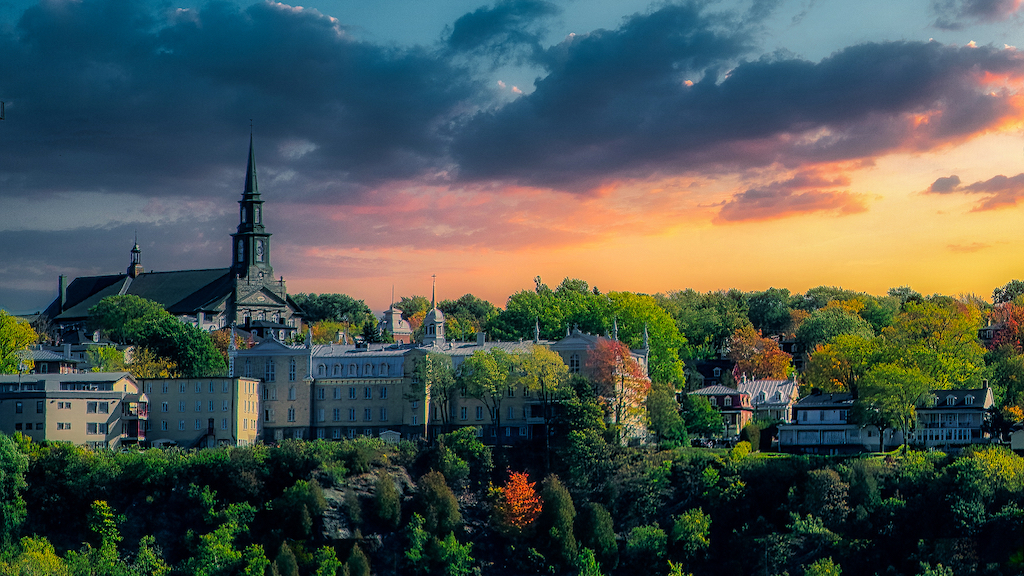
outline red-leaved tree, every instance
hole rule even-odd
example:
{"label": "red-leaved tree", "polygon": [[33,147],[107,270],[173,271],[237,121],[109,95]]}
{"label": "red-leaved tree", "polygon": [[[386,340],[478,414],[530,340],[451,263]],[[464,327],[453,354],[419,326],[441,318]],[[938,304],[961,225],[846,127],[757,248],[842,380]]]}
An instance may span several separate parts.
{"label": "red-leaved tree", "polygon": [[642,367],[632,356],[630,349],[622,342],[601,338],[589,353],[586,364],[586,372],[596,385],[596,392],[609,405],[616,425],[628,428],[643,426],[646,400],[652,384]]}
{"label": "red-leaved tree", "polygon": [[508,536],[516,538],[528,535],[542,510],[542,502],[540,497],[537,493],[535,482],[529,482],[527,473],[511,472],[508,482],[500,490],[500,494],[495,510],[498,527]]}

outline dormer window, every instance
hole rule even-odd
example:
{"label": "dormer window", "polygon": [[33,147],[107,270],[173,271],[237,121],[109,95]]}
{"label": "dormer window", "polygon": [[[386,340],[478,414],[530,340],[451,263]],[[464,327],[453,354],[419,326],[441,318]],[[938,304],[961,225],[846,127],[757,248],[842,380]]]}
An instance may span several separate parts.
{"label": "dormer window", "polygon": [[713,370],[713,376],[718,379],[721,375],[721,368],[717,367],[716,366]]}
{"label": "dormer window", "polygon": [[723,402],[723,406],[727,407],[731,407],[732,405],[732,397],[730,396],[725,396]]}
{"label": "dormer window", "polygon": [[713,396],[708,397],[710,405],[715,406],[717,406],[717,399]]}
{"label": "dormer window", "polygon": [[762,392],[759,392],[757,397],[756,399],[756,403],[762,403],[766,402],[766,395],[764,391],[760,391]]}
{"label": "dormer window", "polygon": [[956,400],[954,396],[951,395],[946,397],[946,404],[947,406],[951,406],[955,405]]}
{"label": "dormer window", "polygon": [[965,405],[973,405],[974,401],[974,397],[971,395],[969,395],[965,397]]}

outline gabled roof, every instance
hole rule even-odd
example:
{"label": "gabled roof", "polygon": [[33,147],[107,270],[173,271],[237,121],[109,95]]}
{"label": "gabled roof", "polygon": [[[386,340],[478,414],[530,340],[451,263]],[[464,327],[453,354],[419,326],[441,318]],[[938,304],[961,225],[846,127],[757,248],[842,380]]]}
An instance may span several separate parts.
{"label": "gabled roof", "polygon": [[847,408],[852,405],[855,399],[851,393],[825,393],[813,393],[797,401],[794,407],[801,408],[811,408],[826,407]]}
{"label": "gabled roof", "polygon": [[[204,310],[212,310],[233,292],[233,277],[229,268],[214,269],[143,273],[133,280],[125,274],[113,276],[83,277],[76,278],[67,288],[68,297],[64,312],[50,317],[61,320],[76,320],[88,317],[88,310],[105,297],[122,294],[130,294],[158,302],[172,315],[191,314]],[[57,301],[46,311],[57,310]]]}
{"label": "gabled roof", "polygon": [[[763,380],[752,380],[739,383],[737,387],[739,390],[749,393],[754,404],[788,403],[795,394],[798,387],[797,383],[793,380],[773,380],[765,379]],[[760,402],[757,401],[760,392],[765,393],[765,402]],[[781,399],[776,398],[777,393],[781,393]]]}
{"label": "gabled roof", "polygon": [[[930,392],[935,399],[935,406],[927,405],[919,406],[919,409],[926,410],[932,409],[937,410],[951,408],[972,409],[983,410],[989,408],[994,404],[992,392],[990,388],[982,388],[980,389],[940,390],[934,390]],[[973,400],[971,404],[967,403],[967,396],[971,396]],[[948,402],[952,398],[952,403]]]}
{"label": "gabled roof", "polygon": [[60,353],[54,351],[42,349],[30,349],[23,350],[18,353],[20,357],[33,360],[35,362],[52,362],[79,363],[79,360],[69,358]]}
{"label": "gabled roof", "polygon": [[746,392],[720,385],[712,385],[691,392],[688,394],[695,395],[711,396],[714,395],[726,395],[749,394]]}

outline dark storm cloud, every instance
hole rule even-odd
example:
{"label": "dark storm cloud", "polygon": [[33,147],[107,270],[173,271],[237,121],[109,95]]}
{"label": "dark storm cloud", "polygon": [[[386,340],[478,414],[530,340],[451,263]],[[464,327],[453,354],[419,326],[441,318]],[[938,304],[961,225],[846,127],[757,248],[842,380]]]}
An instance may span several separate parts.
{"label": "dark storm cloud", "polygon": [[987,47],[949,47],[933,42],[869,43],[846,48],[817,63],[790,57],[769,57],[728,67],[749,50],[746,32],[690,6],[671,6],[648,15],[634,16],[619,29],[570,38],[545,53],[549,74],[537,81],[535,91],[501,108],[477,113],[457,136],[452,149],[462,178],[469,180],[503,179],[524,184],[587,190],[610,178],[777,163],[786,165],[863,158],[900,149],[922,149],[969,136],[991,126],[1014,111],[1006,94],[993,94],[979,86],[981,73],[1021,74],[1024,62],[1018,52]]}
{"label": "dark storm cloud", "polygon": [[[439,131],[464,101],[475,94],[478,86],[469,76],[426,49],[384,47],[354,40],[338,22],[319,13],[266,2],[241,10],[227,3],[209,3],[199,11],[152,11],[145,3],[126,0],[86,0],[82,2],[45,2],[26,10],[17,27],[0,34],[0,97],[8,102],[4,136],[6,152],[0,159],[0,171],[6,179],[5,195],[50,190],[84,189],[152,194],[209,194],[209,184],[245,160],[244,134],[252,117],[259,142],[272,142],[257,150],[263,167],[314,174],[343,189],[346,182],[357,184],[418,175],[443,164],[444,139]],[[291,141],[305,154],[283,155]]]}
{"label": "dark storm cloud", "polygon": [[540,41],[545,31],[540,25],[544,18],[560,13],[560,8],[549,2],[538,0],[505,0],[496,3],[493,7],[483,7],[456,20],[447,39],[448,47],[459,52],[486,52],[499,61],[525,49],[524,57],[542,50]]}
{"label": "dark storm cloud", "polygon": [[977,21],[986,22],[992,22],[1006,20],[1015,14],[1020,8],[1021,0],[932,0],[931,7],[937,18],[933,25],[938,28],[949,30],[958,30],[963,28],[969,23]]}
{"label": "dark storm cloud", "polygon": [[829,190],[825,189],[845,186],[850,183],[848,178],[842,176],[830,178],[808,172],[798,174],[789,180],[773,182],[765,186],[749,189],[735,195],[723,205],[716,219],[716,223],[767,220],[817,212],[832,212],[842,214],[852,214],[866,211],[863,196],[842,190]]}
{"label": "dark storm cloud", "polygon": [[978,181],[968,185],[960,185],[960,179],[956,176],[945,178],[940,178],[926,191],[930,193],[948,194],[952,193],[975,194],[986,196],[974,207],[973,211],[983,211],[1016,206],[1020,200],[1024,198],[1024,173],[1013,176],[997,175],[985,181]]}

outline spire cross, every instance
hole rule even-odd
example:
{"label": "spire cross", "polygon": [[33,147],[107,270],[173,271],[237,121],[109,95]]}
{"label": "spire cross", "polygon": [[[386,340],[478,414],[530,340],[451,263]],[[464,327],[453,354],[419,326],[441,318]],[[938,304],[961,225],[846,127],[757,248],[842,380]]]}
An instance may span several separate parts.
{"label": "spire cross", "polygon": [[436,287],[436,274],[432,274],[432,292],[431,307],[432,309],[436,307],[435,305]]}

